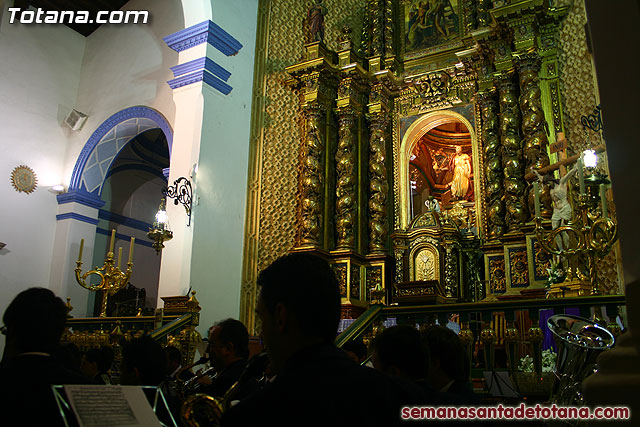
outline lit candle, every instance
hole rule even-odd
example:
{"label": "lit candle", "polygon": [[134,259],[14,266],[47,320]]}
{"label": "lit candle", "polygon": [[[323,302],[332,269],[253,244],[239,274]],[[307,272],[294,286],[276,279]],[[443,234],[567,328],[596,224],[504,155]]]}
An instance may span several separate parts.
{"label": "lit candle", "polygon": [[117,263],[117,267],[120,268],[122,256],[123,247],[119,247],[118,254]]}
{"label": "lit candle", "polygon": [[577,165],[578,169],[579,187],[580,193],[581,195],[585,194],[585,185],[584,172],[583,161],[581,157],[578,160]]}
{"label": "lit candle", "polygon": [[533,182],[534,195],[535,215],[536,219],[541,217],[540,208],[540,193],[538,180]]}
{"label": "lit candle", "polygon": [[112,230],[110,245],[109,252],[113,252],[114,248],[115,239],[116,231],[117,230],[113,229]]}
{"label": "lit candle", "polygon": [[128,263],[132,263],[133,250],[135,241],[135,239],[133,236],[130,241],[130,247],[129,254]]}
{"label": "lit candle", "polygon": [[599,189],[601,203],[602,213],[602,217],[604,218],[608,218],[608,209],[607,202],[605,185],[604,184],[600,184]]}
{"label": "lit candle", "polygon": [[84,244],[84,239],[81,239],[80,247],[79,252],[78,261],[81,261],[82,259],[83,250]]}

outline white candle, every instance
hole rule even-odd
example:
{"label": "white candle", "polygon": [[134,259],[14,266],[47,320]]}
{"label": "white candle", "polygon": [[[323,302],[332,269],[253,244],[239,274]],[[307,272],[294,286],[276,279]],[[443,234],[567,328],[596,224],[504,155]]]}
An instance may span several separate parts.
{"label": "white candle", "polygon": [[132,263],[133,250],[135,241],[135,239],[133,236],[130,241],[130,248],[129,252],[128,263]]}
{"label": "white candle", "polygon": [[604,184],[600,184],[599,188],[601,204],[602,213],[602,217],[604,218],[608,218],[608,207],[607,202],[605,185]]}
{"label": "white candle", "polygon": [[584,172],[583,161],[581,157],[577,161],[579,184],[580,193],[581,195],[585,194],[585,187]]}
{"label": "white candle", "polygon": [[119,247],[118,254],[117,263],[117,267],[120,268],[122,256],[123,247]]}
{"label": "white candle", "polygon": [[535,215],[536,219],[541,217],[540,208],[540,194],[539,185],[538,181],[534,181],[533,184],[534,195]]}
{"label": "white candle", "polygon": [[81,261],[82,259],[83,249],[84,243],[84,239],[81,239],[80,247],[79,252],[78,261]]}
{"label": "white candle", "polygon": [[112,229],[112,231],[110,243],[109,252],[113,252],[114,248],[115,239],[116,231],[115,229]]}

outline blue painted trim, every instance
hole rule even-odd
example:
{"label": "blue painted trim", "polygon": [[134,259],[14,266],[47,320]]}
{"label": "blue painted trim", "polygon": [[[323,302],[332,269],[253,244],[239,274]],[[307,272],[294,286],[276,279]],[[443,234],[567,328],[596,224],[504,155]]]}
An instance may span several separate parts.
{"label": "blue painted trim", "polygon": [[[134,244],[137,244],[148,247],[152,247],[152,242],[150,241],[143,240],[140,238],[136,237]],[[103,229],[98,227],[96,230],[97,234],[101,234],[107,236],[111,236],[111,231],[109,230]],[[128,236],[120,233],[116,233],[116,238],[122,240],[130,240],[131,238],[136,236]]]}
{"label": "blue painted trim", "polygon": [[192,84],[202,81],[225,95],[229,94],[233,88],[229,85],[205,70],[201,70],[196,72],[178,77],[167,82],[172,89],[175,89]]}
{"label": "blue painted trim", "polygon": [[58,204],[63,204],[70,203],[74,202],[82,205],[98,209],[104,206],[105,202],[98,197],[86,192],[82,191],[71,191],[56,196]]}
{"label": "blue painted trim", "polygon": [[98,213],[98,218],[100,219],[119,224],[146,232],[148,232],[151,227],[152,229],[152,224],[114,213],[101,209],[100,209]]}
{"label": "blue painted trim", "polygon": [[118,124],[124,121],[134,118],[146,118],[154,121],[166,136],[170,156],[171,155],[173,136],[173,132],[167,120],[158,112],[148,107],[141,106],[137,106],[122,110],[114,114],[102,123],[94,132],[88,140],[82,150],[74,167],[69,188],[71,191],[80,189],[80,185],[85,166],[94,150],[103,137]]}
{"label": "blue painted trim", "polygon": [[100,220],[92,218],[73,212],[68,212],[70,213],[65,213],[56,215],[56,219],[59,221],[67,219],[72,219],[88,223],[93,225],[97,225],[99,221]]}
{"label": "blue painted trim", "polygon": [[227,81],[231,75],[231,73],[215,62],[207,57],[202,57],[170,68],[175,76],[176,77],[198,70],[205,69],[225,81]]}
{"label": "blue painted trim", "polygon": [[211,74],[205,71],[203,74],[203,81],[210,86],[215,89],[216,89],[225,95],[229,94],[233,88],[229,85]]}
{"label": "blue painted trim", "polygon": [[228,33],[212,21],[208,20],[177,32],[163,38],[166,44],[175,51],[179,52],[207,42],[227,56],[235,55],[243,47],[241,43]]}
{"label": "blue painted trim", "polygon": [[113,175],[117,173],[122,172],[129,170],[138,170],[146,172],[151,174],[167,182],[167,179],[159,169],[142,164],[126,164],[114,168],[110,168],[105,178],[105,180]]}

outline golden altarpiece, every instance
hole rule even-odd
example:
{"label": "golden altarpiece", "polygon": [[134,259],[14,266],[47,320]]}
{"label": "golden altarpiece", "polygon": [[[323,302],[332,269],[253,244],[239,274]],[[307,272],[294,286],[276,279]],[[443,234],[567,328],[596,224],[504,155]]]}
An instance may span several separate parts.
{"label": "golden altarpiece", "polygon": [[[257,272],[288,251],[315,251],[330,260],[340,281],[345,317],[357,317],[368,304],[475,302],[524,294],[543,296],[553,257],[537,242],[532,168],[564,174],[587,144],[599,145],[599,134],[592,132],[586,142],[578,117],[593,110],[597,97],[592,79],[584,80],[584,55],[580,55],[583,75],[567,76],[576,72],[568,60],[584,42],[583,4],[537,0],[513,1],[470,1],[366,0],[311,2],[273,0],[259,3],[247,218],[241,311],[242,320],[253,328]],[[618,259],[613,251],[603,262],[602,293],[618,294]],[[539,203],[542,228],[549,229],[553,210],[548,186],[540,186]],[[572,295],[588,292],[588,278],[580,268],[571,269],[575,288]],[[559,134],[568,136],[569,144],[562,150],[551,149]],[[574,179],[569,192],[578,211]]]}

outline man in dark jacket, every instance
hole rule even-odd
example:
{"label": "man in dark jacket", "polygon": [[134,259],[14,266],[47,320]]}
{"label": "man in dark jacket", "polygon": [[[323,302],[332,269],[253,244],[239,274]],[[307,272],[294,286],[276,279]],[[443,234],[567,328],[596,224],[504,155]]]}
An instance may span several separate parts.
{"label": "man in dark jacket", "polygon": [[65,368],[51,355],[57,346],[65,327],[67,311],[65,304],[52,291],[42,288],[30,288],[18,294],[5,311],[3,318],[4,326],[3,331],[6,335],[6,342],[2,362],[0,366],[0,410],[4,414],[13,414],[18,417],[17,424],[27,426],[53,426],[64,425],[50,385],[88,383],[82,375]]}
{"label": "man in dark jacket", "polygon": [[278,374],[274,381],[227,411],[222,418],[222,426],[278,425],[283,426],[391,426],[400,424],[400,409],[403,404],[412,404],[423,400],[419,389],[402,387],[385,375],[370,368],[360,366],[334,345],[340,314],[340,296],[338,282],[329,264],[320,257],[307,253],[294,253],[278,259],[259,275],[258,284],[261,289],[256,311],[261,321],[262,335],[273,369]]}

